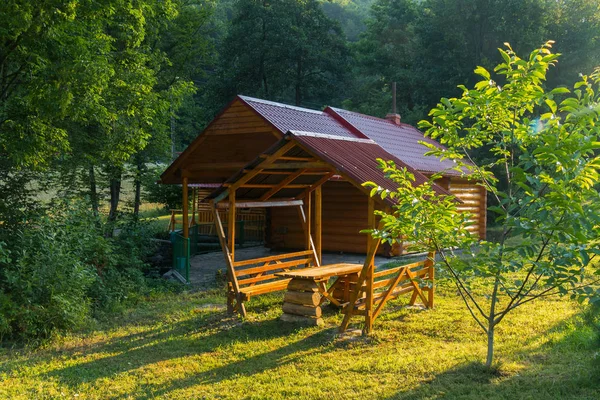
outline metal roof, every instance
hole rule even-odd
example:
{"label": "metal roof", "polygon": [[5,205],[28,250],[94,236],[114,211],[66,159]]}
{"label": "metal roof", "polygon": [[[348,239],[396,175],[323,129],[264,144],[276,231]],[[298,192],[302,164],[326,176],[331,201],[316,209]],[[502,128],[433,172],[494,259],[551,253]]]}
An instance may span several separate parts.
{"label": "metal roof", "polygon": [[[383,188],[392,191],[397,190],[397,185],[385,177],[383,171],[379,169],[378,158],[393,161],[399,168],[406,167],[415,177],[415,187],[428,181],[427,177],[403,161],[386,150],[374,141],[365,139],[345,140],[335,139],[312,133],[290,131],[289,134],[316,156],[328,163],[360,185],[369,180]],[[438,194],[445,195],[450,194],[439,185],[434,185],[434,189]]]}
{"label": "metal roof", "polygon": [[424,155],[429,149],[418,142],[422,141],[432,144],[440,148],[444,148],[441,144],[430,138],[425,137],[422,132],[410,125],[402,123],[398,125],[388,120],[374,117],[338,108],[329,107],[324,111],[335,117],[341,118],[345,121],[353,126],[367,137],[373,140],[386,150],[417,170],[426,173],[433,173],[444,171],[444,175],[460,175],[459,171],[451,170],[455,165],[454,161],[448,160],[441,161],[433,156],[426,156]]}
{"label": "metal roof", "polygon": [[460,175],[459,171],[451,170],[456,165],[450,160],[441,161],[433,156],[424,156],[429,149],[418,142],[422,141],[427,142],[444,149],[441,144],[430,138],[425,137],[422,132],[410,125],[402,123],[397,125],[388,120],[328,106],[324,111],[313,110],[240,95],[239,98],[279,130],[283,133],[290,131],[306,131],[345,137],[369,138],[373,140],[387,151],[397,157],[416,170],[426,173],[434,173],[443,171],[444,175]]}
{"label": "metal roof", "polygon": [[[428,178],[385,150],[375,142],[369,139],[342,137],[302,131],[289,131],[283,138],[263,154],[268,155],[273,154],[292,139],[298,145],[287,152],[285,156],[307,156],[315,157],[330,166],[330,170],[338,172],[358,186],[367,181],[371,181],[383,188],[392,191],[397,189],[395,183],[385,178],[383,171],[379,169],[378,158],[394,161],[398,167],[406,167],[415,177],[414,186],[423,184]],[[227,184],[233,184],[245,175],[259,166],[264,159],[264,156],[259,156],[244,168],[227,180]],[[249,188],[239,188],[238,193],[239,198],[248,199],[259,199],[267,189]],[[282,175],[269,176],[264,175],[260,177],[257,176],[248,182],[250,186],[263,183],[277,184],[273,179],[279,180],[283,179]],[[284,189],[275,198],[293,198],[302,194],[302,190],[296,189]],[[319,181],[320,177],[312,175],[301,179],[304,184],[312,184]],[[208,198],[215,198],[225,191],[227,187],[223,186],[211,194]],[[434,190],[441,195],[450,195],[447,191],[438,185],[434,185]],[[393,204],[393,200],[388,197],[384,201],[389,204]],[[275,165],[286,164],[284,161]],[[299,171],[305,167],[298,166]],[[324,170],[321,166],[318,170]]]}
{"label": "metal roof", "polygon": [[310,131],[345,137],[357,137],[349,129],[326,113],[318,111],[254,98],[240,95],[239,98],[250,107],[279,130],[284,133],[290,130]]}

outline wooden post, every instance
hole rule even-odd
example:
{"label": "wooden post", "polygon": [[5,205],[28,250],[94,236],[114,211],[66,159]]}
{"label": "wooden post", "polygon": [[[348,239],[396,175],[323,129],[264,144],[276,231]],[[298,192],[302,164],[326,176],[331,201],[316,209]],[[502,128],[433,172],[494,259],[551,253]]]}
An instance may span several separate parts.
{"label": "wooden post", "polygon": [[192,207],[192,216],[190,226],[192,226],[196,225],[196,221],[197,201],[197,188],[193,188],[192,193],[193,200]]}
{"label": "wooden post", "polygon": [[182,180],[182,209],[183,217],[182,215],[183,222],[182,220],[183,226],[183,237],[187,239],[189,236],[189,231],[188,208],[188,179],[185,175]]}
{"label": "wooden post", "polygon": [[434,299],[435,277],[435,271],[434,267],[435,261],[435,252],[429,252],[427,256],[427,260],[425,261],[425,265],[428,269],[428,275],[431,282],[431,286],[428,291],[428,301],[427,308],[434,308]]}
{"label": "wooden post", "polygon": [[[373,247],[377,248],[378,241],[369,235],[369,248],[368,255],[372,254],[369,260],[365,260],[369,263],[366,278],[366,288],[365,319],[364,334],[371,334],[373,323],[374,309],[373,305],[374,301],[373,299],[374,295],[373,291],[374,275],[374,257],[377,251],[372,251]],[[369,215],[368,220],[369,224],[369,228],[373,229],[376,228],[375,223],[375,217],[374,213],[375,207],[375,203],[374,199],[370,197],[368,201],[368,209]]]}
{"label": "wooden post", "polygon": [[312,214],[312,205],[311,203],[312,193],[309,193],[305,199],[305,213],[306,219],[305,242],[305,249],[308,250],[312,249],[311,242],[311,236]]}
{"label": "wooden post", "polygon": [[320,264],[322,265],[322,187],[318,186],[315,190],[315,228],[314,226],[315,234],[315,250]]}
{"label": "wooden post", "polygon": [[235,189],[230,191],[229,196],[228,226],[228,245],[232,263],[235,261],[235,244],[236,212],[236,200]]}
{"label": "wooden post", "polygon": [[[246,317],[246,313],[245,306],[241,300],[238,283],[233,266],[233,262],[228,247],[222,222],[214,203],[211,203],[211,210],[213,214],[213,218],[217,234],[227,265],[227,276],[228,280],[227,297],[227,309],[229,313],[234,313],[236,305],[243,317]],[[237,304],[233,303],[237,300]]]}

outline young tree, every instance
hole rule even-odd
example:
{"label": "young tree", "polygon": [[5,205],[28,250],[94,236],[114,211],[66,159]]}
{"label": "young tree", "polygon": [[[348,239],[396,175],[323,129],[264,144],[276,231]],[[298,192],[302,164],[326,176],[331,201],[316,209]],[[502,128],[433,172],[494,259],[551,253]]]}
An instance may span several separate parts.
{"label": "young tree", "polygon": [[[556,63],[558,55],[551,52],[551,41],[522,60],[509,46],[500,52],[504,60],[494,70],[505,83],[499,86],[486,69],[479,67],[474,71],[483,79],[470,89],[461,85],[462,97],[443,99],[430,113],[431,119],[420,124],[428,136],[438,140],[448,148],[442,149],[430,146],[429,154],[456,162],[456,170],[485,187],[496,204],[488,209],[495,216],[502,233],[498,241],[484,241],[472,248],[476,241],[465,231],[466,218],[456,213],[456,204],[448,198],[436,200],[430,183],[415,189],[409,184],[413,177],[384,161],[385,173],[401,186],[396,193],[388,193],[374,186],[373,193],[394,197],[398,203],[391,215],[382,214],[385,225],[382,231],[374,231],[373,235],[389,240],[404,236],[422,246],[438,252],[441,266],[453,281],[471,315],[487,336],[488,347],[486,365],[492,366],[495,329],[510,312],[541,297],[570,294],[573,298],[598,300],[600,270],[594,261],[600,252],[600,158],[597,154],[600,147],[600,69],[576,83],[572,92],[565,88],[544,89],[547,70]],[[472,152],[483,147],[489,149],[490,161],[484,164],[474,162]],[[481,285],[471,286],[474,281],[488,283],[485,294]],[[571,93],[561,101],[557,97]]]}

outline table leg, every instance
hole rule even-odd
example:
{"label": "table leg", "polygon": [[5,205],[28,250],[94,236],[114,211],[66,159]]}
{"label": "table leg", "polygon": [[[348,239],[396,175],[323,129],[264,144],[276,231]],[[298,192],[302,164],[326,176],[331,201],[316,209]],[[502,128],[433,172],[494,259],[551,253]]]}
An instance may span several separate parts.
{"label": "table leg", "polygon": [[324,324],[322,317],[322,311],[320,305],[321,301],[321,297],[318,283],[312,280],[293,278],[288,285],[284,298],[282,320],[289,321],[295,321],[305,322],[316,325],[320,325]]}

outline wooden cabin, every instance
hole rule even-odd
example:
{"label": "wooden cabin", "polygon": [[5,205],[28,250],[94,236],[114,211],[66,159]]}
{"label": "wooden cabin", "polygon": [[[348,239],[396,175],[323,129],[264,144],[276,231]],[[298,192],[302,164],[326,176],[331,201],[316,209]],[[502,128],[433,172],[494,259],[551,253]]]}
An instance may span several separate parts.
{"label": "wooden cabin", "polygon": [[[386,153],[426,176],[441,172],[443,177],[438,184],[461,200],[459,208],[473,214],[472,232],[483,239],[486,231],[486,193],[484,188],[461,177],[450,160],[443,161],[423,155],[429,150],[418,142],[423,141],[442,147],[438,143],[426,137],[417,129],[401,122],[399,115],[393,114],[384,119],[331,107],[319,111],[238,95],[206,128],[165,171],[161,176],[161,184],[222,184],[280,140],[289,131],[306,132],[340,138],[371,140]],[[365,252],[367,243],[364,235],[359,232],[365,228],[368,218],[368,196],[345,177],[334,174],[322,187],[323,229],[323,251]],[[277,248],[303,248],[304,236],[297,213],[285,208],[266,209],[267,219],[265,234],[267,246]],[[393,249],[382,247],[379,253],[400,254],[405,250],[401,245]],[[354,165],[349,162],[343,167],[361,171],[364,167],[360,164]],[[348,149],[348,160],[353,159]],[[365,175],[364,181],[372,179]]]}

